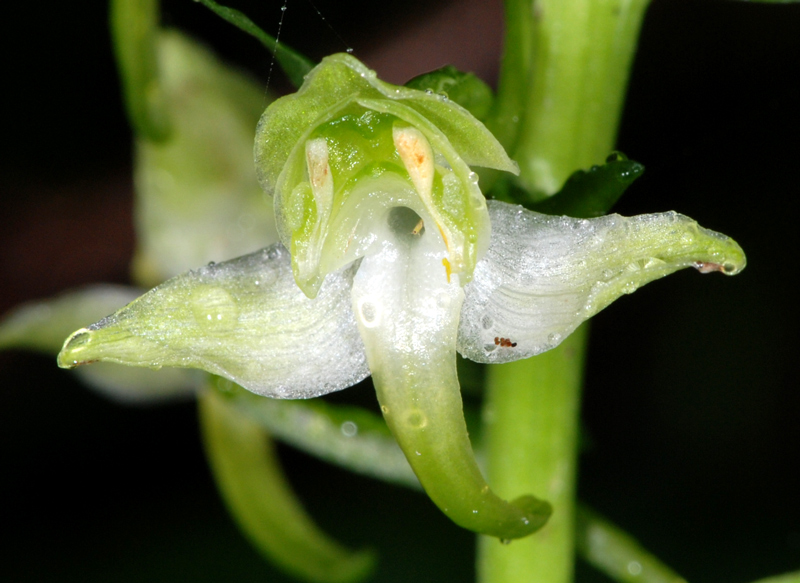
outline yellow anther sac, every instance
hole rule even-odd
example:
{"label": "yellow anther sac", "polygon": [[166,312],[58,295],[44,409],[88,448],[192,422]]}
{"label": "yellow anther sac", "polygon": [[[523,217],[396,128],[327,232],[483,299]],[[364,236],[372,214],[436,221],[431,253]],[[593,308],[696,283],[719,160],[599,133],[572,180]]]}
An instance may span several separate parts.
{"label": "yellow anther sac", "polygon": [[329,216],[333,200],[334,190],[333,178],[329,162],[329,155],[327,141],[322,138],[306,141],[306,158],[309,180],[317,207],[318,217],[319,222],[326,222]]}
{"label": "yellow anther sac", "polygon": [[420,131],[411,127],[400,128],[395,125],[393,129],[393,140],[398,153],[416,190],[428,207],[431,203],[431,198],[435,168],[433,151],[428,141]]}

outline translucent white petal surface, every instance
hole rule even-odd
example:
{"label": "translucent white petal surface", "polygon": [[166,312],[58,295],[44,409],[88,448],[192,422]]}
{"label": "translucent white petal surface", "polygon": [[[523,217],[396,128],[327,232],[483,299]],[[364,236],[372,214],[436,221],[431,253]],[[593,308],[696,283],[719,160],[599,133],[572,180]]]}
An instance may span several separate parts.
{"label": "translucent white petal surface", "polygon": [[93,361],[106,361],[137,366],[158,367],[165,366],[197,368],[225,377],[256,393],[276,398],[309,398],[351,386],[369,375],[364,349],[350,306],[350,296],[354,267],[328,275],[316,299],[309,300],[296,285],[292,274],[289,253],[279,244],[256,253],[182,274],[155,288],[107,318],[76,332],[67,340],[59,357],[59,365],[68,368]]}
{"label": "translucent white petal surface", "polygon": [[644,284],[683,268],[693,266],[702,272],[719,271],[732,276],[745,267],[745,258],[741,248],[730,238],[698,226],[692,219],[674,212],[625,217],[613,215],[588,220],[543,215],[493,200],[489,205],[492,233],[489,251],[476,267],[473,281],[465,287],[465,300],[461,313],[458,349],[463,356],[479,362],[507,362],[541,353],[556,346],[581,323],[607,306],[622,294],[631,293]]}

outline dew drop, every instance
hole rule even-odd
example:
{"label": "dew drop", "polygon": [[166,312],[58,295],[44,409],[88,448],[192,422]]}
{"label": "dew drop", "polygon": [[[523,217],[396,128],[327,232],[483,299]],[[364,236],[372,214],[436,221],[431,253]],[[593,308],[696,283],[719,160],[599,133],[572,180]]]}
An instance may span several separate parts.
{"label": "dew drop", "polygon": [[410,427],[414,429],[421,429],[427,426],[427,417],[420,410],[416,409],[411,409],[407,414],[405,420]]}
{"label": "dew drop", "polygon": [[223,333],[232,330],[238,322],[239,311],[235,301],[227,291],[218,287],[206,286],[194,291],[191,301],[191,307],[196,323],[209,333]]}
{"label": "dew drop", "polygon": [[348,47],[347,49],[346,47],[346,53],[351,54],[355,51],[354,50],[352,47]]}
{"label": "dew drop", "polygon": [[388,406],[384,405],[381,405],[381,410],[384,415],[386,415],[389,413],[389,409]]}
{"label": "dew drop", "polygon": [[624,286],[622,290],[624,294],[630,294],[636,291],[638,287],[636,283],[632,282],[627,282]]}
{"label": "dew drop", "polygon": [[362,324],[366,327],[373,327],[377,325],[379,321],[379,311],[375,304],[374,304],[368,299],[363,299],[358,302],[358,314]]}
{"label": "dew drop", "polygon": [[346,421],[342,423],[340,428],[343,435],[347,437],[352,437],[358,434],[358,428],[357,424],[351,421]]}
{"label": "dew drop", "polygon": [[642,572],[642,565],[637,561],[630,561],[627,565],[627,570],[629,574],[633,576],[639,576]]}

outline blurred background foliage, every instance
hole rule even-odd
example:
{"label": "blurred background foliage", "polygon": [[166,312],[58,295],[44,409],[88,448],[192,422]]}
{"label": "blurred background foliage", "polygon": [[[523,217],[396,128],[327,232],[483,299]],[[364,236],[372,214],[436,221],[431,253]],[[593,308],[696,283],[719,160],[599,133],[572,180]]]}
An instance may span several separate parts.
{"label": "blurred background foliage", "polygon": [[[800,157],[800,7],[697,0],[654,0],[645,21],[617,147],[648,169],[613,210],[626,215],[675,209],[736,238],[748,254],[748,269],[734,280],[683,272],[619,301],[594,319],[583,408],[587,447],[580,461],[580,496],[632,534],[690,581],[737,583],[800,567],[800,431],[796,352],[800,346],[797,289],[791,283],[800,209],[797,170]],[[0,458],[3,462],[3,580],[16,581],[285,581],[243,539],[217,497],[201,448],[193,402],[140,410],[113,404],[80,385],[49,358],[14,351],[0,354]],[[6,223],[0,234],[0,314],[24,300],[42,298],[86,282],[127,282],[134,237],[131,215],[131,136],[123,112],[102,3],[13,3],[3,17],[4,128],[0,161],[0,190]],[[290,1],[280,38],[315,58],[353,46],[356,55],[393,83],[450,62],[494,82],[502,32],[500,0],[451,2],[314,0],[325,22],[307,0]],[[434,582],[471,580],[475,539],[452,524],[422,495],[351,474],[284,447],[279,451],[293,485],[323,528],[351,546],[375,545],[381,556],[376,580]],[[190,0],[165,0],[165,21],[198,35],[223,56],[266,81],[271,60],[259,44]],[[277,31],[281,1],[233,1],[268,32]],[[375,401],[369,385],[331,396],[332,401]],[[606,581],[586,566],[578,566],[578,581]],[[276,66],[272,74],[272,89],[289,89]]]}

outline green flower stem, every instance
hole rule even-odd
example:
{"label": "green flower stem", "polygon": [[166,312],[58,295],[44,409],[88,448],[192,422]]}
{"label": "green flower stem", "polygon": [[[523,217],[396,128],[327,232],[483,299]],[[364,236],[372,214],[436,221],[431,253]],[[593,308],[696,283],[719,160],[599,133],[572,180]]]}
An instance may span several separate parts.
{"label": "green flower stem", "polygon": [[640,546],[638,542],[629,535],[594,512],[583,506],[579,506],[577,513],[577,546],[579,554],[589,563],[607,575],[612,579],[621,583],[686,583],[685,579],[681,577]]}
{"label": "green flower stem", "polygon": [[111,0],[110,9],[110,24],[115,54],[121,77],[125,103],[130,121],[136,133],[142,137],[157,142],[165,139],[169,136],[170,127],[164,91],[159,78],[156,38],[159,24],[159,0]]}
{"label": "green flower stem", "polygon": [[524,492],[535,491],[552,504],[553,514],[549,522],[536,534],[504,546],[495,539],[480,537],[479,545],[478,580],[482,583],[566,583],[572,580],[573,558],[575,486],[579,409],[586,327],[582,326],[555,349],[530,359],[489,367],[485,411],[485,440],[488,480],[501,495],[512,497]]}
{"label": "green flower stem", "polygon": [[255,422],[242,415],[214,390],[206,390],[199,396],[199,414],[208,458],[221,493],[233,515],[255,547],[269,559],[287,571],[304,580],[319,583],[346,583],[360,581],[370,574],[374,565],[374,556],[368,552],[351,552],[330,539],[313,523],[295,497],[281,472],[272,442],[265,431]]}
{"label": "green flower stem", "polygon": [[[518,54],[523,48],[507,51],[501,77],[506,83],[500,87],[499,103],[508,105],[511,116],[519,119],[519,137],[512,152],[520,167],[520,183],[536,198],[555,193],[574,170],[601,163],[613,147],[639,31],[648,0],[508,0],[509,22],[517,22],[516,28],[526,27],[531,37],[520,46],[530,46],[528,56]],[[515,75],[529,80],[526,86],[508,80]],[[508,126],[506,109],[501,109],[495,113],[498,120],[505,119]],[[520,99],[524,99],[524,115],[518,113]],[[527,66],[527,77],[518,67]]]}
{"label": "green flower stem", "polygon": [[216,377],[215,387],[225,398],[227,402],[245,416],[254,421],[276,438],[328,462],[337,464],[359,473],[419,490],[420,485],[405,457],[381,417],[358,407],[332,405],[320,399],[296,400],[287,400],[264,398],[242,388],[222,377]]}
{"label": "green flower stem", "polygon": [[531,69],[530,61],[533,53],[533,13],[531,0],[506,0],[505,5],[506,19],[505,43],[502,66],[498,83],[498,90],[493,107],[486,124],[507,151],[514,152],[529,89],[529,73]]}
{"label": "green flower stem", "polygon": [[[634,52],[647,0],[506,0],[506,12],[510,26],[497,103],[490,125],[511,149],[521,171],[519,181],[533,201],[557,192],[573,171],[602,162],[613,147]],[[574,555],[574,510],[579,400],[586,333],[585,325],[554,350],[526,361],[490,367],[487,406],[487,476],[496,489],[507,497],[526,490],[541,493],[554,505],[554,516],[540,533],[506,547],[490,539],[480,538],[478,568],[481,583],[505,583],[531,581],[546,583],[568,583],[572,578]]]}

